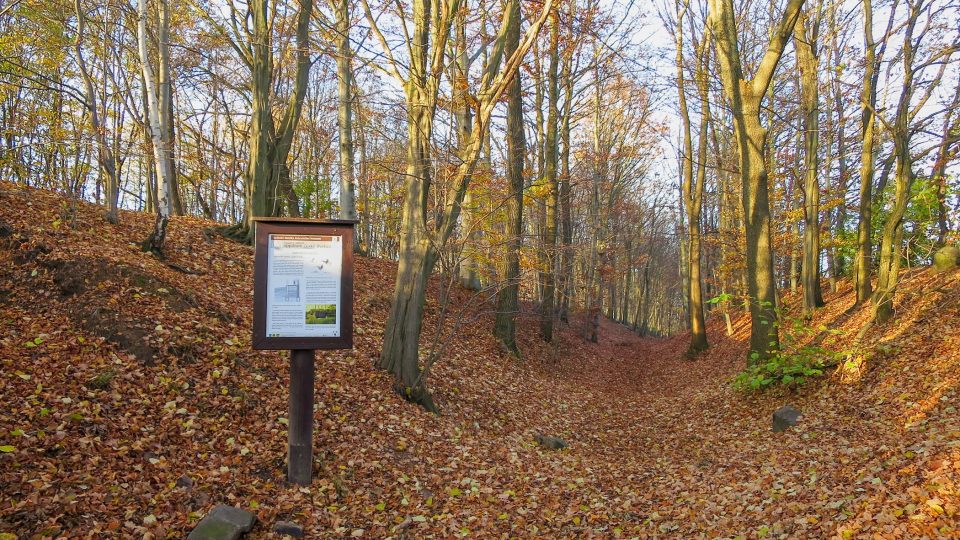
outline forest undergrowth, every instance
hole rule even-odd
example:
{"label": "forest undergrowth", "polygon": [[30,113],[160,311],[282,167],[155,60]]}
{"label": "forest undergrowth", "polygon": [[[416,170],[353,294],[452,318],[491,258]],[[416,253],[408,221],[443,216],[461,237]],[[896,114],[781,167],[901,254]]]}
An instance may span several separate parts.
{"label": "forest undergrowth", "polygon": [[[430,378],[440,416],[425,412],[393,393],[390,376],[375,370],[396,264],[359,257],[356,263],[355,350],[317,353],[315,482],[307,489],[284,482],[288,372],[286,354],[250,350],[252,250],[211,233],[212,223],[194,218],[173,218],[164,261],[140,250],[153,224],[151,215],[123,212],[120,225],[108,225],[95,205],[73,204],[53,193],[0,182],[0,520],[0,532],[11,538],[182,538],[214,504],[223,503],[250,509],[260,518],[250,538],[270,538],[276,520],[295,520],[315,538],[533,538],[960,538],[960,392],[960,271],[936,274],[925,268],[911,269],[901,284],[894,321],[869,328],[856,348],[852,344],[869,317],[869,307],[850,310],[854,297],[849,282],[828,293],[805,338],[825,350],[849,352],[843,362],[802,386],[745,394],[730,383],[746,364],[749,317],[736,315],[730,337],[719,317],[709,321],[710,350],[687,360],[687,337],[647,338],[604,320],[598,345],[580,339],[576,318],[552,347],[538,341],[534,308],[528,305],[519,331],[520,359],[504,354],[490,335],[493,316],[484,300],[459,287],[449,294],[454,311],[440,333],[445,349]],[[435,278],[426,307],[424,351],[436,340],[443,281]],[[783,433],[771,433],[771,414],[786,403],[804,412],[799,425]],[[570,447],[554,452],[536,445],[535,433],[562,437]],[[799,296],[787,293],[784,306],[796,306]]]}

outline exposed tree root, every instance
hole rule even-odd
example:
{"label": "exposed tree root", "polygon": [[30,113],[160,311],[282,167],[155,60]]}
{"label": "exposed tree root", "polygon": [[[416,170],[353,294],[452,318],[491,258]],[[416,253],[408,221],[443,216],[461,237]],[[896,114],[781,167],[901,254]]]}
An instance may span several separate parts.
{"label": "exposed tree root", "polygon": [[252,237],[250,228],[242,222],[236,224],[212,229],[222,236],[230,240],[249,245],[252,245]]}
{"label": "exposed tree root", "polygon": [[424,385],[413,387],[404,386],[403,384],[398,382],[395,386],[395,390],[407,401],[418,405],[427,411],[439,415],[440,413],[433,400],[432,395]]}

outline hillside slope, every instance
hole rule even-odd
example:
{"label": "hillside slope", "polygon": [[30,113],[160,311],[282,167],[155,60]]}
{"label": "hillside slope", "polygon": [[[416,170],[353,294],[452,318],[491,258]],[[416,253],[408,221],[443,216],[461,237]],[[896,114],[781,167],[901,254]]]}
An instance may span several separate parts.
{"label": "hillside slope", "polygon": [[[53,193],[0,183],[0,508],[0,531],[30,537],[125,537],[180,538],[218,502],[251,508],[260,518],[251,538],[271,538],[270,526],[280,518],[297,521],[315,538],[577,537],[914,538],[960,537],[960,420],[956,412],[960,362],[960,273],[908,272],[893,324],[868,330],[862,343],[869,354],[857,373],[835,374],[793,392],[743,397],[728,381],[743,365],[749,321],[741,316],[729,338],[716,320],[709,326],[712,349],[694,361],[684,360],[685,338],[644,339],[605,321],[600,344],[586,344],[566,328],[553,349],[537,341],[533,313],[519,335],[522,361],[503,355],[489,335],[493,317],[480,297],[453,290],[455,312],[438,335],[441,282],[432,283],[423,345],[439,340],[447,345],[431,381],[442,416],[431,415],[395,396],[388,377],[374,369],[395,268],[391,262],[359,258],[356,265],[356,350],[317,354],[316,480],[311,488],[294,488],[283,482],[287,374],[284,354],[250,351],[252,250],[203,232],[211,223],[192,218],[174,218],[166,263],[141,252],[136,244],[148,234],[152,216],[127,212],[118,227],[104,223],[97,207],[80,202],[73,227],[65,201]],[[844,314],[854,301],[848,284],[829,296],[815,322],[843,332],[821,335],[831,347],[846,348],[867,319],[866,309]],[[805,412],[799,427],[777,435],[770,432],[770,413],[789,402]],[[535,430],[565,438],[571,447],[561,452],[544,451],[531,440]]]}

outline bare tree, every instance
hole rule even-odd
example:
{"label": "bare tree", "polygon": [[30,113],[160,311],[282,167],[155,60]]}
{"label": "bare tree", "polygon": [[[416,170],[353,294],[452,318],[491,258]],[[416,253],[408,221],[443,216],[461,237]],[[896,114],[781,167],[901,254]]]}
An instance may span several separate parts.
{"label": "bare tree", "polygon": [[709,105],[709,81],[707,73],[709,62],[709,34],[704,35],[696,46],[694,82],[697,86],[701,109],[698,139],[696,178],[693,164],[694,156],[689,109],[686,96],[686,82],[683,52],[684,44],[684,19],[690,11],[689,3],[675,1],[674,37],[676,49],[676,60],[678,101],[681,123],[682,152],[681,159],[681,194],[687,219],[686,274],[689,284],[687,292],[687,308],[691,335],[688,353],[694,355],[708,348],[704,310],[701,268],[702,242],[701,237],[701,215],[704,185],[706,181],[706,163],[707,141],[710,114]]}

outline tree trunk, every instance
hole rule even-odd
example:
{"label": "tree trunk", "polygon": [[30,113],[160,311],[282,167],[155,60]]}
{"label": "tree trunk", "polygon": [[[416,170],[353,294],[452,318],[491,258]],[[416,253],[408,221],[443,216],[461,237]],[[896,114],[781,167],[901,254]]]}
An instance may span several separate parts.
{"label": "tree trunk", "polygon": [[291,212],[296,213],[299,205],[288,175],[284,178],[281,164],[285,165],[292,146],[292,141],[300,116],[308,82],[310,66],[309,27],[314,0],[301,0],[297,18],[296,39],[297,60],[292,91],[279,126],[275,122],[272,110],[272,97],[274,69],[270,14],[266,0],[255,0],[250,5],[253,33],[252,52],[248,58],[251,75],[251,123],[248,133],[250,156],[246,173],[245,221],[237,229],[235,235],[252,242],[254,218],[279,216],[282,208],[282,197],[286,195]]}
{"label": "tree trunk", "polygon": [[147,0],[139,0],[137,7],[137,40],[143,74],[144,91],[147,97],[148,115],[146,126],[150,131],[150,138],[153,148],[154,166],[157,172],[157,215],[152,232],[143,245],[143,249],[162,257],[164,244],[167,236],[167,227],[170,217],[170,207],[167,199],[172,175],[170,168],[170,131],[163,123],[169,118],[162,114],[161,99],[166,99],[170,88],[169,50],[170,12],[167,0],[159,0],[157,4],[159,24],[160,97],[154,85],[153,71],[147,46]]}
{"label": "tree trunk", "polygon": [[571,78],[571,58],[567,57],[564,62],[563,76],[565,100],[560,136],[562,148],[560,157],[561,167],[559,182],[559,194],[561,237],[560,294],[559,319],[565,323],[569,323],[569,313],[573,292],[574,271],[573,224],[571,205],[572,192],[570,178],[570,144],[573,86]]}
{"label": "tree trunk", "polygon": [[600,270],[602,256],[599,247],[601,233],[600,228],[600,188],[606,172],[601,142],[602,99],[603,81],[600,75],[599,50],[595,47],[593,62],[594,86],[594,125],[592,131],[592,142],[593,148],[590,201],[588,210],[590,247],[586,271],[586,291],[587,295],[585,305],[588,311],[584,334],[585,338],[594,343],[598,342],[601,302],[602,278]]}
{"label": "tree trunk", "polygon": [[398,269],[390,314],[386,327],[379,367],[393,374],[396,380],[397,391],[408,400],[419,404],[431,412],[438,412],[431,396],[420,376],[421,372],[419,364],[419,344],[428,280],[435,262],[435,253],[426,238],[416,238],[416,234],[401,235],[401,243]]}
{"label": "tree trunk", "polygon": [[[469,144],[472,131],[472,114],[469,104],[469,84],[470,60],[467,48],[466,27],[466,5],[457,14],[455,43],[457,62],[454,68],[454,98],[453,103],[458,142],[460,152],[464,152]],[[474,245],[476,241],[476,211],[473,200],[472,193],[469,189],[463,199],[463,227],[466,231],[463,248],[458,266],[458,278],[461,286],[474,291],[479,291],[481,286],[477,269],[477,255]]]}
{"label": "tree trunk", "polygon": [[[401,395],[431,410],[435,410],[424,385],[420,385],[419,342],[427,284],[437,258],[437,253],[424,229],[428,188],[432,179],[431,145],[435,104],[422,88],[410,84],[407,89],[408,119],[407,179],[402,212],[398,268],[389,318],[387,322],[379,366],[394,375]],[[418,23],[414,39],[415,47],[422,47],[412,63],[426,63],[426,23]],[[422,0],[416,4],[415,15],[419,22],[430,15]]]}
{"label": "tree trunk", "polygon": [[[83,53],[83,43],[86,19],[86,15],[82,9],[80,0],[75,0],[74,5],[77,18],[77,33],[75,44],[78,64],[84,84],[85,96],[85,106],[90,113],[91,125],[97,148],[97,160],[107,181],[106,190],[106,199],[107,211],[104,218],[109,222],[115,224],[119,222],[118,204],[119,200],[119,181],[117,169],[117,161],[106,139],[105,130],[100,121],[99,112],[97,104],[97,95],[93,86],[93,81],[86,64]],[[71,198],[74,191],[70,190]]]}
{"label": "tree trunk", "polygon": [[803,315],[808,318],[812,316],[815,309],[824,305],[820,283],[820,230],[819,207],[820,198],[819,173],[819,109],[817,31],[816,27],[807,32],[806,15],[801,13],[794,29],[794,43],[797,54],[797,62],[800,74],[801,100],[803,116],[804,178],[803,186],[804,212],[803,261],[801,268],[801,279],[803,287]]}
{"label": "tree trunk", "polygon": [[[185,209],[179,187],[177,163],[175,150],[176,146],[176,124],[173,89],[169,64],[169,53],[165,52],[161,58],[161,70],[159,75],[161,88],[161,115],[165,123],[170,143],[170,150],[168,157],[170,174],[168,190],[168,202],[170,215],[185,216]],[[167,30],[166,35],[160,38],[167,42],[165,49],[169,51],[169,30]]]}
{"label": "tree trunk", "polygon": [[861,123],[862,137],[858,218],[857,252],[853,271],[857,306],[871,298],[872,290],[871,276],[872,254],[871,230],[872,210],[872,194],[875,163],[875,124],[876,86],[879,74],[876,57],[876,46],[873,39],[872,20],[872,0],[863,0],[865,53],[865,69],[861,99]]}
{"label": "tree trunk", "polygon": [[760,97],[751,96],[744,100],[744,119],[736,135],[741,154],[741,172],[744,184],[742,199],[746,245],[748,295],[751,300],[750,310],[752,323],[751,340],[751,353],[758,353],[760,359],[764,359],[773,351],[779,349],[776,308],[776,293],[771,243],[771,225],[769,199],[768,174],[764,156],[767,151],[767,130],[759,123]]}
{"label": "tree trunk", "polygon": [[893,205],[884,223],[880,247],[880,259],[877,288],[872,298],[873,304],[873,315],[877,322],[882,323],[892,318],[894,298],[899,279],[904,216],[911,197],[911,190],[914,178],[913,163],[910,146],[911,133],[909,124],[913,91],[914,65],[913,32],[922,7],[922,2],[910,6],[910,14],[906,22],[904,44],[902,49],[903,81],[891,135],[893,140],[896,165],[894,176],[895,188]]}
{"label": "tree trunk", "polygon": [[956,155],[954,146],[960,143],[960,115],[956,115],[960,106],[960,85],[958,85],[954,92],[951,106],[946,115],[935,159],[931,169],[931,179],[936,184],[938,237],[936,244],[938,248],[945,245],[947,233],[949,229],[948,214],[946,203],[948,184],[946,168],[949,160]]}
{"label": "tree trunk", "polygon": [[[508,103],[506,136],[507,140],[507,175],[510,192],[505,207],[507,218],[505,252],[499,272],[503,284],[498,292],[496,306],[496,317],[493,332],[496,339],[508,350],[515,354],[519,352],[516,342],[516,318],[519,311],[520,253],[522,242],[523,220],[524,162],[526,147],[523,118],[522,88],[519,69],[517,69],[507,92]],[[517,22],[517,26],[508,28],[506,32],[506,53],[511,56],[519,45],[520,32],[519,23],[519,3],[511,2],[510,7],[515,12],[512,20]]]}
{"label": "tree trunk", "polygon": [[543,285],[543,292],[540,317],[540,337],[547,342],[553,342],[554,308],[556,291],[555,262],[555,252],[557,236],[558,194],[558,132],[559,114],[558,109],[559,91],[558,76],[559,54],[559,21],[555,12],[551,17],[551,35],[547,81],[548,112],[545,141],[545,180],[547,187],[545,206],[545,219],[542,246],[542,268],[541,281]]}
{"label": "tree trunk", "polygon": [[161,98],[165,99],[169,88],[168,46],[169,24],[170,20],[167,0],[158,0],[159,20],[159,55],[161,67],[160,96],[158,97],[147,46],[147,32],[146,28],[147,14],[146,0],[138,0],[138,46],[148,107],[148,119],[147,126],[150,130],[154,159],[154,166],[157,172],[157,214],[153,231],[143,245],[143,249],[162,256],[169,218],[168,188],[171,184],[169,129],[164,125],[165,116],[161,114]]}
{"label": "tree trunk", "polygon": [[707,40],[706,35],[697,50],[695,80],[701,105],[701,116],[698,131],[698,146],[696,179],[694,178],[693,151],[690,116],[687,104],[683,63],[683,22],[684,12],[679,12],[675,31],[677,82],[678,94],[682,125],[683,153],[681,171],[682,176],[681,189],[687,220],[687,243],[682,252],[686,252],[686,265],[685,269],[688,319],[691,333],[688,354],[694,356],[708,348],[704,311],[701,269],[702,248],[700,223],[704,185],[706,180],[706,160],[709,113],[709,82],[707,78]]}
{"label": "tree trunk", "polygon": [[[505,11],[495,51],[481,79],[476,121],[468,144],[459,154],[459,165],[452,175],[452,184],[443,201],[442,211],[437,212],[433,228],[428,230],[427,211],[433,177],[431,158],[432,130],[439,94],[439,76],[442,72],[450,29],[455,13],[448,11],[433,14],[431,0],[414,0],[413,5],[414,29],[407,78],[398,75],[398,64],[392,63],[396,76],[403,81],[407,107],[408,137],[406,187],[403,200],[400,236],[400,264],[379,365],[393,373],[405,397],[435,411],[426,387],[425,372],[412,379],[411,374],[418,372],[419,335],[427,281],[439,254],[456,228],[463,200],[479,158],[486,129],[494,107],[510,84],[522,58],[539,32],[552,5],[552,0],[545,1],[544,11],[531,25],[523,42],[507,59],[501,71],[500,63],[503,58],[504,30],[519,24],[517,0],[511,0]],[[457,4],[435,6],[446,11],[455,8]],[[372,26],[376,23],[369,11],[366,17]]]}
{"label": "tree trunk", "polygon": [[[352,50],[350,40],[350,0],[337,0],[337,53],[336,57],[337,71],[340,178],[340,219],[357,220],[355,197],[354,156],[352,123],[353,119],[352,70]],[[354,247],[359,250],[360,243]]]}
{"label": "tree trunk", "polygon": [[734,134],[739,151],[740,171],[743,183],[742,204],[746,242],[747,284],[752,325],[750,345],[750,362],[762,361],[779,348],[776,311],[776,292],[771,241],[770,212],[766,159],[767,145],[767,130],[760,124],[760,106],[803,5],[803,0],[790,0],[752,80],[744,79],[738,47],[732,0],[710,0],[710,21],[716,41],[723,85],[730,101],[734,122]]}
{"label": "tree trunk", "polygon": [[272,140],[274,129],[274,121],[271,111],[271,92],[273,81],[273,61],[272,40],[270,35],[267,0],[253,0],[250,5],[253,33],[251,63],[251,122],[248,133],[249,147],[249,159],[245,179],[245,225],[240,233],[248,242],[252,241],[254,218],[279,216],[280,206],[278,198],[278,177],[273,174],[276,150]]}

